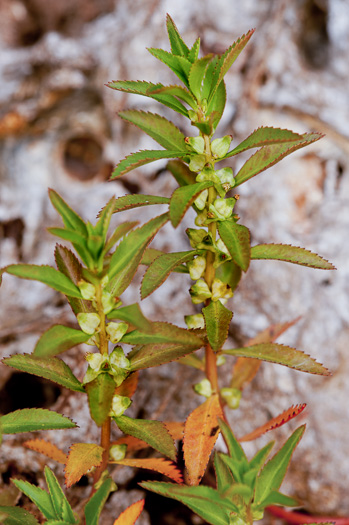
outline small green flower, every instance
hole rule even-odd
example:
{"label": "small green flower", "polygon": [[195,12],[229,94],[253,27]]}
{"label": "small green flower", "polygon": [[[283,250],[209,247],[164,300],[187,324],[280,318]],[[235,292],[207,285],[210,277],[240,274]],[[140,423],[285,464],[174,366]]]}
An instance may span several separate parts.
{"label": "small green flower", "polygon": [[217,366],[221,366],[225,364],[226,363],[226,359],[224,355],[220,354],[217,357],[216,364]]}
{"label": "small green flower", "polygon": [[212,395],[212,387],[210,381],[206,378],[200,382],[194,385],[194,391],[198,394],[208,398]]}
{"label": "small green flower", "polygon": [[190,329],[201,329],[205,327],[205,323],[204,319],[203,314],[195,314],[193,315],[189,315],[184,318],[186,324],[189,330]]}
{"label": "small green flower", "polygon": [[118,346],[114,348],[109,357],[109,361],[112,369],[116,368],[127,369],[127,371],[130,367],[130,361],[126,357],[123,350],[120,346]]}
{"label": "small green flower", "polygon": [[204,138],[200,136],[196,136],[198,137],[187,137],[185,140],[186,143],[190,145],[195,152],[200,155],[204,153],[205,144],[204,142]]}
{"label": "small green flower", "polygon": [[232,297],[233,293],[231,289],[227,284],[216,278],[215,278],[212,284],[212,299],[213,301],[222,300],[226,300]]}
{"label": "small green flower", "polygon": [[213,155],[217,158],[221,158],[225,156],[228,153],[230,145],[232,140],[232,135],[228,135],[218,139],[214,139],[211,143],[211,151]]}
{"label": "small green flower", "polygon": [[115,300],[111,293],[110,293],[105,290],[103,290],[102,295],[102,302],[103,310],[104,314],[107,314],[113,310],[115,306]]}
{"label": "small green flower", "polygon": [[195,219],[195,225],[199,227],[204,226],[206,225],[207,217],[207,211],[206,209],[199,213],[198,213]]}
{"label": "small green flower", "polygon": [[113,396],[111,409],[109,413],[110,417],[120,417],[127,409],[131,404],[132,403],[131,399],[125,396],[121,396],[116,394]]}
{"label": "small green flower", "polygon": [[202,166],[201,170],[203,171],[198,170],[196,170],[201,172],[197,175],[196,180],[198,182],[211,181],[211,182],[219,184],[220,180],[216,173],[214,169],[207,167]]}
{"label": "small green flower", "polygon": [[187,263],[187,265],[191,279],[193,280],[197,280],[202,277],[205,271],[206,267],[206,257],[202,256],[197,256],[194,260]]}
{"label": "small green flower", "polygon": [[220,169],[216,173],[217,177],[218,176],[223,187],[225,192],[229,191],[229,190],[235,186],[235,178],[234,178],[232,169],[228,167]]}
{"label": "small green flower", "polygon": [[204,167],[206,163],[206,156],[201,154],[202,155],[195,155],[191,156],[189,165],[189,169],[194,172],[200,172]]}
{"label": "small green flower", "polygon": [[207,299],[211,297],[212,294],[207,284],[203,279],[199,279],[190,289],[189,292],[191,296],[193,304],[199,304]]}
{"label": "small green flower", "polygon": [[95,300],[96,296],[96,290],[95,285],[92,284],[83,280],[80,280],[78,284],[83,299],[88,300]]}
{"label": "small green flower", "polygon": [[208,189],[204,189],[196,199],[194,202],[195,206],[200,210],[203,210],[205,207],[208,196]]}
{"label": "small green flower", "polygon": [[236,388],[223,388],[220,390],[220,394],[224,400],[225,400],[229,408],[233,409],[237,409],[239,406],[242,394],[241,390],[240,390]]}
{"label": "small green flower", "polygon": [[95,333],[100,323],[100,318],[98,314],[96,313],[84,313],[80,312],[82,313],[78,313],[77,318],[78,323],[83,332],[92,335]]}
{"label": "small green flower", "polygon": [[234,202],[232,206],[231,199],[220,198],[217,198],[213,205],[210,206],[210,211],[211,211],[218,217],[216,218],[225,219],[229,218],[232,214],[233,209],[235,202],[235,198],[234,200],[233,198]]}
{"label": "small green flower", "polygon": [[126,455],[127,450],[127,446],[126,444],[116,445],[117,444],[110,446],[109,453],[109,457],[111,461],[120,461],[124,459]]}
{"label": "small green flower", "polygon": [[109,337],[110,341],[114,344],[118,343],[122,338],[125,333],[126,333],[128,329],[128,325],[129,324],[120,322],[120,323],[115,322],[111,322],[106,325],[106,331]]}

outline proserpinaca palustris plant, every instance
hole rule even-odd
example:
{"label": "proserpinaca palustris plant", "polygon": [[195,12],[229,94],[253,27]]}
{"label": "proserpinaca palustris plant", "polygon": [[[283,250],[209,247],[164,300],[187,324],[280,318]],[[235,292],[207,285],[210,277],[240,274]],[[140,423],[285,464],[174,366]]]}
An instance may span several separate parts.
{"label": "proserpinaca palustris plant", "polygon": [[[109,84],[111,88],[152,98],[188,118],[196,135],[188,138],[171,122],[157,114],[136,110],[121,111],[121,118],[137,125],[165,149],[140,151],[124,158],[115,169],[111,178],[117,178],[136,168],[159,159],[171,159],[167,167],[179,185],[170,197],[147,195],[128,195],[108,202],[95,226],[85,222],[51,189],[51,202],[63,218],[64,228],[50,228],[51,233],[71,242],[81,261],[66,248],[58,245],[55,252],[58,270],[30,265],[10,265],[2,271],[24,278],[40,280],[66,295],[77,318],[81,330],[56,325],[42,336],[32,354],[5,358],[6,365],[48,378],[72,390],[87,394],[91,417],[101,429],[101,445],[78,443],[73,445],[68,456],[41,440],[32,440],[28,446],[65,463],[67,486],[71,485],[90,469],[95,468],[92,496],[85,507],[84,518],[87,524],[97,523],[102,506],[113,486],[106,470],[109,462],[157,470],[177,483],[145,482],[142,487],[182,502],[212,525],[244,525],[260,519],[268,505],[295,506],[298,502],[279,492],[292,453],[304,431],[304,425],[298,428],[269,462],[264,464],[274,443],[264,447],[249,461],[227,423],[224,410],[237,408],[243,388],[257,373],[261,360],[277,363],[305,372],[328,375],[327,369],[299,350],[275,343],[275,339],[293,323],[278,324],[264,331],[242,348],[224,348],[233,312],[225,306],[253,259],[276,259],[321,269],[333,269],[332,265],[319,256],[302,248],[279,244],[250,245],[250,232],[233,210],[239,196],[231,191],[293,152],[321,138],[319,133],[298,134],[288,130],[269,127],[258,128],[240,144],[231,149],[232,135],[213,139],[227,100],[224,77],[253,34],[250,30],[220,56],[209,55],[199,58],[200,39],[190,48],[185,44],[172,20],[168,15],[167,26],[172,52],[150,48],[150,53],[169,67],[184,84],[167,86],[141,81],[116,81]],[[198,369],[205,377],[193,388],[207,400],[190,414],[185,423],[138,420],[123,415],[136,388],[138,370],[161,365],[175,360]],[[188,330],[163,322],[153,322],[144,317],[138,304],[122,306],[119,298],[131,282],[140,263],[148,266],[141,285],[141,297],[145,298],[157,289],[173,271],[189,273],[194,283],[189,290],[193,304],[201,306],[201,312],[185,317]],[[66,523],[79,523],[63,494],[56,496],[53,489],[53,474],[49,469],[46,473],[49,494],[17,480],[15,484],[33,500],[46,518]],[[173,253],[163,253],[147,247],[156,234],[168,221],[176,229],[190,206],[196,211],[195,226],[186,230],[192,250]],[[33,409],[3,416],[0,420],[4,433],[75,425],[58,414]],[[163,204],[168,210],[137,229],[135,223],[122,223],[109,238],[106,237],[112,213],[153,204]],[[88,368],[82,383],[57,355],[82,342],[95,345],[97,352],[87,355]],[[214,460],[217,482],[216,488],[199,485],[220,431],[228,447],[228,454],[216,453]],[[252,439],[298,415],[306,405],[297,405],[239,441]],[[231,167],[217,168],[215,164],[252,148],[257,149],[234,177]],[[229,387],[220,388],[217,367],[228,355],[237,357]],[[172,460],[125,458],[126,446],[128,453],[143,446],[149,446]],[[178,468],[171,462],[177,460],[173,439],[182,439],[186,472],[184,485]],[[128,509],[115,523],[133,525],[143,507],[141,502]],[[127,436],[114,443],[110,442],[111,421]],[[3,509],[8,524],[21,509]],[[202,347],[206,349],[204,360],[193,353]],[[134,345],[126,356],[120,344]],[[55,503],[55,496],[60,500],[59,510]]]}

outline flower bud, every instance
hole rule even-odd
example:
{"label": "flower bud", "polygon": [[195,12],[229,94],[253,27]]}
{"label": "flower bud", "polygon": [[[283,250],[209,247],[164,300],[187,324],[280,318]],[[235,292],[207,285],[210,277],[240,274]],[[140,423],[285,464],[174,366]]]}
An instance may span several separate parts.
{"label": "flower bud", "polygon": [[225,156],[229,149],[232,139],[232,135],[228,135],[221,138],[213,140],[211,143],[211,151],[213,155],[217,158],[221,158]]}
{"label": "flower bud", "polygon": [[217,357],[216,361],[216,365],[218,366],[222,366],[223,365],[226,363],[226,359],[224,355],[220,354]]}
{"label": "flower bud", "polygon": [[194,315],[189,315],[184,317],[185,322],[189,330],[190,329],[201,329],[205,327],[205,323],[204,319],[203,314],[196,314]]}
{"label": "flower bud", "polygon": [[202,256],[197,256],[194,260],[187,263],[187,265],[191,279],[193,280],[197,280],[201,277],[202,277],[205,271],[206,265],[206,257]]}
{"label": "flower bud", "polygon": [[109,282],[109,277],[107,273],[102,279],[100,283],[103,290],[106,287]]}
{"label": "flower bud", "polygon": [[196,136],[198,137],[187,137],[185,140],[186,143],[190,145],[195,152],[199,154],[199,155],[204,153],[204,146],[205,148],[204,138],[200,136]]}
{"label": "flower bud", "polygon": [[216,175],[219,177],[221,184],[228,184],[230,188],[234,187],[235,185],[235,178],[234,178],[232,169],[228,167],[216,171]]}
{"label": "flower bud", "polygon": [[109,415],[112,417],[118,417],[122,415],[131,404],[132,403],[131,399],[125,396],[121,396],[116,394],[113,396],[111,409]]}
{"label": "flower bud", "polygon": [[204,189],[199,195],[194,202],[195,206],[200,210],[203,210],[205,207],[208,196],[208,189]]}
{"label": "flower bud", "polygon": [[203,212],[198,213],[194,221],[196,226],[201,227],[199,226],[204,226],[206,225],[207,217],[207,211],[205,210],[201,211]]}
{"label": "flower bud", "polygon": [[88,300],[94,300],[96,291],[95,286],[91,283],[81,280],[78,284],[83,299]]}
{"label": "flower bud", "polygon": [[92,335],[94,334],[100,323],[100,318],[98,314],[96,313],[84,313],[80,312],[82,313],[78,313],[77,318],[78,323],[83,332]]}
{"label": "flower bud", "polygon": [[111,322],[106,325],[106,333],[108,334],[110,341],[114,344],[118,343],[126,332],[128,328],[128,324],[120,322],[120,323],[115,322]]}
{"label": "flower bud", "polygon": [[92,370],[97,371],[99,371],[104,363],[104,362],[108,361],[108,357],[99,353],[88,353],[85,357],[88,363]]}
{"label": "flower bud", "polygon": [[199,172],[204,168],[206,162],[206,158],[205,155],[201,155],[203,154],[199,155],[195,155],[191,156],[189,166],[190,171]]}
{"label": "flower bud", "polygon": [[116,445],[112,445],[109,449],[109,457],[111,461],[120,461],[124,459],[126,455],[127,450],[127,446],[128,445],[124,444],[119,445],[115,444]]}
{"label": "flower bud", "polygon": [[217,175],[214,169],[213,169],[209,167],[203,167],[202,171],[197,170],[201,172],[197,175],[196,180],[198,182],[211,181],[214,183],[220,183],[220,180]]}
{"label": "flower bud", "polygon": [[227,299],[233,296],[233,293],[231,289],[227,284],[216,278],[215,278],[212,284],[212,300],[215,301],[222,299]]}
{"label": "flower bud", "polygon": [[113,296],[108,292],[104,290],[103,289],[102,296],[102,302],[103,310],[104,314],[107,314],[112,311],[115,306],[115,300]]}
{"label": "flower bud", "polygon": [[198,117],[197,112],[193,110],[189,110],[188,113],[189,119],[190,117],[191,122],[196,122],[198,121]]}
{"label": "flower bud", "polygon": [[189,292],[191,296],[193,304],[198,304],[205,301],[206,299],[210,298],[212,294],[207,284],[203,279],[199,279],[190,289]]}
{"label": "flower bud", "polygon": [[[119,346],[118,346],[114,348],[109,357],[109,361],[112,369],[116,368],[117,367],[123,369],[129,369],[130,367],[130,360],[125,357],[123,349]],[[123,324],[125,323],[121,323],[119,324]]]}
{"label": "flower bud", "polygon": [[210,381],[206,378],[201,381],[201,382],[194,385],[194,391],[198,394],[208,398],[212,395],[212,389]]}
{"label": "flower bud", "polygon": [[236,388],[223,388],[220,390],[220,394],[227,404],[229,408],[233,409],[237,409],[239,407],[240,401],[242,394],[241,390],[240,390]]}
{"label": "flower bud", "polygon": [[230,517],[229,525],[246,525],[246,521],[240,517],[236,516],[231,516],[233,517]]}
{"label": "flower bud", "polygon": [[[214,202],[214,209],[216,213],[220,218],[224,218],[225,219],[229,218],[232,214],[233,207],[229,201],[231,199],[219,198]],[[210,209],[211,211],[211,206]]]}

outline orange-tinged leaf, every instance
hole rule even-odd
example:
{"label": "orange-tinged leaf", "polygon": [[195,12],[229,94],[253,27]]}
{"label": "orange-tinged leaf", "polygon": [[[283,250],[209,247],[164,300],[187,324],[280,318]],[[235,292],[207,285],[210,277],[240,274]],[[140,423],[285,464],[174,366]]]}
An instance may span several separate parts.
{"label": "orange-tinged leaf", "polygon": [[143,499],[136,502],[131,505],[126,509],[122,513],[114,522],[114,525],[134,525],[141,513],[143,509],[145,501],[144,499]]}
{"label": "orange-tinged leaf", "polygon": [[123,436],[110,444],[115,445],[127,444],[127,452],[132,452],[151,447],[146,442],[140,439],[133,436],[128,435],[124,436]]}
{"label": "orange-tinged leaf", "polygon": [[143,459],[137,458],[133,458],[131,459],[125,459],[118,461],[110,461],[110,463],[115,463],[126,466],[151,470],[162,474],[168,477],[177,483],[183,483],[183,479],[182,474],[173,462],[162,458],[147,458]]}
{"label": "orange-tinged leaf", "polygon": [[183,438],[184,428],[185,423],[183,422],[164,422],[164,424],[171,436],[174,440],[179,440]]}
{"label": "orange-tinged leaf", "polygon": [[[259,369],[262,363],[260,360],[249,358],[239,357],[234,366],[231,384],[231,388],[237,388],[241,390],[249,383],[253,380]],[[272,343],[289,328],[299,321],[300,317],[299,317],[290,322],[282,323],[278,323],[271,325],[256,336],[248,341],[245,346],[250,346],[262,343]]]}
{"label": "orange-tinged leaf", "polygon": [[122,395],[120,396],[132,397],[137,389],[139,372],[137,371],[128,376],[127,378],[120,386],[115,389],[115,394]]}
{"label": "orange-tinged leaf", "polygon": [[305,403],[294,406],[292,406],[288,409],[270,420],[265,424],[263,426],[259,427],[250,433],[245,435],[239,439],[240,442],[244,442],[249,441],[256,439],[265,433],[269,431],[279,427],[286,423],[301,413],[305,409],[306,405]]}
{"label": "orange-tinged leaf", "polygon": [[185,464],[188,474],[188,481],[189,485],[198,485],[204,474],[211,453],[219,434],[219,430],[218,419],[223,417],[218,395],[214,394],[192,412],[188,417],[185,424],[184,431],[183,447]]}
{"label": "orange-tinged leaf", "polygon": [[78,443],[71,446],[65,469],[65,475],[66,485],[68,488],[80,480],[80,478],[88,472],[92,468],[101,465],[104,448],[96,444],[88,443]]}
{"label": "orange-tinged leaf", "polygon": [[22,444],[26,447],[32,450],[40,453],[62,464],[65,464],[68,456],[60,449],[55,445],[47,441],[37,438],[39,439],[34,439],[26,441]]}

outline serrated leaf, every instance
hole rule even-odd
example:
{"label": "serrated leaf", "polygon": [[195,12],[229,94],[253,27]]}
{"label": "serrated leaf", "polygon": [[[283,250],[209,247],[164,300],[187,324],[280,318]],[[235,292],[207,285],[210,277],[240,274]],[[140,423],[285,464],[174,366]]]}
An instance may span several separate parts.
{"label": "serrated leaf", "polygon": [[265,146],[260,149],[247,160],[235,177],[235,187],[241,184],[282,160],[285,157],[293,152],[310,144],[320,139],[323,135],[316,133],[309,133],[301,136],[302,138],[299,142],[280,144]]}
{"label": "serrated leaf", "polygon": [[182,483],[183,479],[182,475],[174,463],[163,458],[148,458],[144,459],[138,458],[133,459],[126,459],[118,461],[110,461],[110,463],[116,463],[122,465],[131,467],[151,470],[162,474],[168,477],[177,483]]}
{"label": "serrated leaf", "polygon": [[159,115],[154,113],[136,110],[126,110],[119,112],[119,116],[123,119],[132,123],[142,130],[167,150],[172,151],[184,151],[187,155],[187,149],[185,141],[185,137],[176,126],[165,118]]}
{"label": "serrated leaf", "polygon": [[233,291],[236,289],[240,281],[242,274],[241,268],[232,261],[227,261],[220,265],[216,270],[216,277],[226,284],[228,284]]}
{"label": "serrated leaf", "polygon": [[136,195],[126,195],[118,198],[115,202],[113,210],[113,213],[118,213],[118,212],[126,210],[144,206],[152,205],[167,204],[171,201],[169,198],[157,196],[149,195],[142,195],[138,194]]}
{"label": "serrated leaf", "polygon": [[170,172],[173,176],[179,185],[179,186],[183,186],[187,185],[194,184],[196,179],[196,174],[190,170],[187,165],[183,162],[179,160],[172,160],[168,162],[166,167]]}
{"label": "serrated leaf", "polygon": [[189,49],[183,40],[172,18],[167,13],[166,20],[166,24],[169,38],[171,46],[171,50],[174,55],[178,55],[186,57],[189,55]]}
{"label": "serrated leaf", "polygon": [[144,299],[158,288],[167,278],[175,268],[193,259],[197,252],[194,250],[189,251],[170,253],[161,255],[155,259],[153,263],[148,268],[144,275],[141,286],[141,298]]}
{"label": "serrated leaf", "polygon": [[265,424],[259,427],[250,433],[245,435],[239,439],[240,442],[244,442],[254,440],[269,431],[279,427],[286,423],[301,413],[305,409],[306,405],[305,403],[294,406],[292,406],[288,409],[270,420]]}
{"label": "serrated leaf", "polygon": [[161,322],[153,322],[151,325],[152,329],[145,332],[139,330],[135,330],[124,335],[121,342],[123,343],[139,345],[137,344],[158,343],[179,343],[196,349],[203,346],[203,342],[197,335],[186,329],[178,327],[169,323]]}
{"label": "serrated leaf", "polygon": [[232,503],[222,498],[216,490],[210,487],[204,486],[192,486],[188,487],[184,485],[178,485],[169,483],[153,482],[143,482],[139,484],[144,488],[151,491],[166,497],[174,499],[181,502],[206,521],[212,525],[229,525],[229,516],[232,511],[238,511],[237,507]]}
{"label": "serrated leaf", "polygon": [[90,335],[76,329],[62,325],[54,325],[43,334],[38,341],[33,352],[36,357],[52,357],[69,349],[77,345],[87,342],[90,337]]}
{"label": "serrated leaf", "polygon": [[138,221],[134,221],[130,222],[125,222],[119,225],[114,231],[106,243],[102,253],[102,257],[103,256],[109,253],[109,252],[119,240],[123,237],[132,229],[136,226],[138,225]]}
{"label": "serrated leaf", "polygon": [[260,244],[262,245],[257,245],[251,248],[251,259],[274,259],[309,267],[319,269],[334,270],[335,268],[332,264],[320,256],[306,249],[290,245],[278,244]]}
{"label": "serrated leaf", "polygon": [[23,445],[31,450],[42,454],[62,464],[65,464],[67,459],[67,455],[60,449],[54,444],[49,442],[38,438],[30,440],[24,442]]}
{"label": "serrated leaf", "polygon": [[303,352],[287,346],[275,343],[264,343],[237,349],[222,350],[224,354],[237,356],[249,357],[283,365],[300,371],[327,376],[332,374],[325,367]]}
{"label": "serrated leaf", "polygon": [[128,286],[132,280],[142,258],[144,251],[155,235],[159,230],[168,220],[168,214],[166,213],[151,220],[141,227],[128,234],[120,243],[117,247],[110,260],[108,273],[109,277],[109,283],[105,289],[110,292],[115,296],[119,296]]}
{"label": "serrated leaf", "polygon": [[84,222],[75,211],[70,208],[57,192],[52,189],[49,189],[49,197],[53,206],[61,216],[63,220],[64,224],[68,229],[75,230],[82,234],[83,236],[87,236],[87,228]]}
{"label": "serrated leaf", "polygon": [[161,83],[155,84],[149,82],[143,81],[114,81],[107,84],[107,87],[120,91],[128,93],[137,94],[152,98],[157,101],[179,113],[188,118],[188,112],[186,108],[175,98],[177,97],[167,94],[154,94],[153,91],[160,88],[164,87]]}
{"label": "serrated leaf", "polygon": [[249,463],[249,469],[255,470],[259,471],[265,462],[270,453],[270,452],[273,447],[275,443],[274,441],[271,441],[256,453]]}
{"label": "serrated leaf", "polygon": [[83,235],[78,232],[65,228],[51,227],[46,229],[48,230],[47,231],[53,235],[54,235],[64,240],[70,241],[73,245],[77,244],[83,248],[86,248],[87,242],[87,237]]}
{"label": "serrated leaf", "polygon": [[205,472],[209,458],[219,434],[218,418],[222,417],[223,415],[219,400],[219,396],[214,394],[192,412],[187,418],[184,429],[183,448],[185,465],[188,473],[188,483],[191,485],[198,485]]}
{"label": "serrated leaf", "polygon": [[228,425],[223,419],[219,419],[219,424],[223,437],[228,449],[229,456],[233,459],[237,461],[241,461],[247,464],[247,458],[243,449],[234,435],[232,431]]}
{"label": "serrated leaf", "polygon": [[18,479],[11,479],[12,483],[32,501],[47,519],[54,519],[58,517],[56,514],[52,504],[50,496],[45,490],[38,487],[26,481]]}
{"label": "serrated leaf", "polygon": [[125,321],[131,326],[143,331],[152,331],[152,324],[144,315],[138,303],[130,305],[113,310],[107,314],[108,319],[117,319]]}
{"label": "serrated leaf", "polygon": [[97,490],[89,500],[85,506],[84,512],[86,521],[86,525],[98,525],[100,514],[108,498],[113,486],[113,482],[111,478],[107,478]]}
{"label": "serrated leaf", "polygon": [[247,138],[231,151],[226,154],[225,158],[233,156],[249,149],[283,143],[287,143],[301,140],[302,136],[290,130],[270,127],[264,127],[262,126],[253,131]]}
{"label": "serrated leaf", "polygon": [[187,153],[182,151],[154,150],[142,150],[135,153],[130,154],[118,163],[112,174],[110,178],[112,180],[121,176],[127,173],[132,170],[144,165],[157,160],[173,158],[179,158],[183,157],[187,155]]}
{"label": "serrated leaf", "polygon": [[1,522],[5,525],[39,525],[39,521],[30,513],[24,509],[18,507],[12,506],[0,506],[0,518]]}
{"label": "serrated leaf", "polygon": [[83,385],[80,382],[75,376],[67,364],[59,358],[53,357],[38,357],[31,354],[21,354],[2,359],[3,363],[18,370],[20,370],[52,381],[71,390],[79,392],[85,392]]}
{"label": "serrated leaf", "polygon": [[133,436],[127,435],[121,437],[115,441],[112,442],[111,445],[127,445],[127,452],[135,452],[141,450],[143,450],[150,447],[150,445],[144,441]]}
{"label": "serrated leaf", "polygon": [[211,91],[209,97],[209,101],[211,100],[215,93],[220,83],[232,65],[246,45],[250,39],[254,32],[254,29],[250,30],[239,38],[227,49],[223,55],[219,57],[217,65],[213,77]]}
{"label": "serrated leaf", "polygon": [[142,499],[132,504],[124,510],[116,520],[115,520],[113,525],[134,525],[141,513],[143,509],[145,501],[146,500]]}
{"label": "serrated leaf", "polygon": [[230,471],[223,460],[222,461],[221,455],[216,452],[214,456],[214,466],[216,475],[217,489],[219,493],[223,493],[234,483],[234,479]]}
{"label": "serrated leaf", "polygon": [[189,52],[188,58],[192,63],[198,59],[199,52],[200,48],[200,38],[198,37],[196,41],[194,43]]}
{"label": "serrated leaf", "polygon": [[[231,388],[237,388],[241,390],[249,383],[253,380],[261,365],[261,361],[257,359],[239,357],[236,362],[233,369],[233,374],[231,382]],[[261,332],[255,337],[251,339],[247,342],[246,346],[251,346],[262,343],[272,343],[283,333],[300,319],[297,318],[291,322],[272,324],[265,330]]]}
{"label": "serrated leaf", "polygon": [[208,106],[209,117],[210,129],[210,134],[213,134],[223,114],[226,102],[226,88],[223,80],[218,86],[218,87],[214,96],[211,100]]}
{"label": "serrated leaf", "polygon": [[189,344],[179,343],[156,343],[154,344],[150,343],[136,347],[128,354],[131,364],[131,370],[138,370],[152,367],[171,362],[189,354],[203,345],[202,341],[199,347],[199,344],[195,347]]}
{"label": "serrated leaf", "polygon": [[26,264],[17,264],[8,266],[5,269],[6,273],[25,279],[33,280],[41,282],[58,291],[66,295],[78,298],[81,298],[81,294],[79,289],[67,276],[51,267],[44,265],[42,266]]}
{"label": "serrated leaf", "polygon": [[295,507],[300,506],[300,502],[296,500],[277,491],[272,491],[263,502],[263,506],[277,505],[291,507]]}
{"label": "serrated leaf", "polygon": [[278,490],[283,480],[293,452],[301,438],[305,430],[305,424],[296,430],[286,442],[283,446],[264,467],[257,479],[256,483],[254,500],[256,505],[261,505],[273,490]]}
{"label": "serrated leaf", "polygon": [[168,457],[174,461],[176,460],[176,449],[173,440],[165,426],[162,422],[142,419],[135,419],[125,416],[121,416],[116,418],[113,418],[120,429],[124,433],[135,437],[144,441],[154,449]]}
{"label": "serrated leaf", "polygon": [[[63,502],[67,502],[66,503],[69,509],[70,506],[60,486],[56,477],[50,468],[46,466],[44,472],[46,481],[51,499],[52,505],[58,519],[60,519],[63,506]],[[71,513],[72,518],[74,518],[72,511]],[[72,521],[73,524],[76,521]]]}
{"label": "serrated leaf", "polygon": [[71,445],[65,469],[65,475],[66,485],[68,488],[79,481],[83,475],[85,475],[91,468],[99,466],[102,461],[104,450],[101,446],[91,443],[79,443]]}
{"label": "serrated leaf", "polygon": [[193,184],[189,186],[183,186],[175,190],[172,195],[170,201],[169,216],[172,224],[175,228],[178,226],[187,210],[194,201],[199,194],[206,189],[213,186],[213,183],[210,181],[206,181]]}
{"label": "serrated leaf", "polygon": [[27,408],[29,409],[20,409],[0,417],[0,423],[4,434],[12,434],[24,432],[31,432],[41,430],[75,428],[76,424],[68,418],[51,410],[45,409]]}
{"label": "serrated leaf", "polygon": [[233,262],[237,264],[242,270],[246,272],[249,266],[250,260],[250,233],[247,227],[228,220],[226,221],[218,221],[218,227],[219,235],[227,248],[232,258]]}
{"label": "serrated leaf", "polygon": [[209,305],[203,308],[202,312],[204,316],[208,340],[213,350],[217,351],[222,347],[227,338],[229,327],[233,314],[233,313],[222,305],[220,301],[211,301]]}
{"label": "serrated leaf", "polygon": [[99,427],[103,424],[108,417],[111,408],[112,400],[116,386],[116,385],[112,377],[107,373],[101,373],[94,380],[86,384],[85,387],[87,392],[90,412],[92,418]]}
{"label": "serrated leaf", "polygon": [[207,67],[209,63],[212,59],[213,54],[209,54],[202,58],[195,61],[191,67],[188,79],[190,88],[195,97],[200,101],[201,99],[202,86]]}
{"label": "serrated leaf", "polygon": [[115,389],[115,394],[131,398],[134,394],[136,391],[138,383],[138,378],[139,374],[138,372],[134,372],[127,377],[120,386]]}
{"label": "serrated leaf", "polygon": [[195,99],[192,95],[187,88],[177,85],[171,85],[165,86],[155,88],[150,90],[150,94],[165,94],[172,95],[178,98],[189,105],[192,109],[197,109],[197,104]]}
{"label": "serrated leaf", "polygon": [[173,55],[165,50],[153,48],[148,48],[148,51],[156,58],[162,62],[169,67],[184,84],[188,87],[188,77],[191,65],[190,61],[183,56]]}

